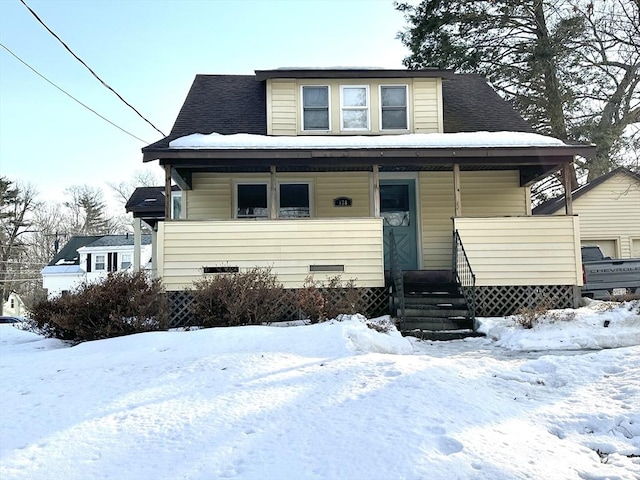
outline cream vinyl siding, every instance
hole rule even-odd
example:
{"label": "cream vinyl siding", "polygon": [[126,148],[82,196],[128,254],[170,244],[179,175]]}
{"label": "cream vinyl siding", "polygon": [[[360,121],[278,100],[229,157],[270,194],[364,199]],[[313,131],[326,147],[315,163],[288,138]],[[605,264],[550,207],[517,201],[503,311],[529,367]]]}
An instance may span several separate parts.
{"label": "cream vinyl siding", "polygon": [[[370,174],[366,172],[329,172],[327,173],[279,173],[275,176],[278,182],[311,182],[311,217],[369,217],[371,212]],[[192,220],[225,220],[233,218],[233,203],[235,182],[247,183],[256,182],[269,182],[269,175],[237,175],[233,177],[211,173],[197,173],[193,175],[194,189],[184,192],[189,196],[186,205],[186,218]],[[352,207],[334,207],[333,199],[344,196],[353,199]]]}
{"label": "cream vinyl siding", "polygon": [[[269,135],[344,135],[416,133],[442,133],[442,115],[441,78],[411,78],[367,79],[359,78],[357,79],[313,79],[283,80],[271,79],[267,80],[267,131]],[[368,85],[370,96],[370,131],[341,131],[340,87],[350,85]],[[316,131],[303,131],[301,118],[302,112],[301,85],[328,86],[330,101],[330,120],[331,132]],[[407,107],[409,111],[409,128],[405,131],[392,130],[388,131],[380,130],[380,85],[408,85]]]}
{"label": "cream vinyl siding", "polygon": [[413,83],[414,91],[413,97],[414,101],[413,117],[414,133],[440,133],[443,131],[442,124],[441,89],[441,79],[425,78],[427,79],[414,79]]}
{"label": "cream vinyl siding", "polygon": [[[370,173],[366,172],[328,172],[313,176],[315,187],[315,194],[316,216],[320,218],[351,217],[371,217]],[[334,199],[338,197],[347,197],[352,199],[352,207],[334,207]]]}
{"label": "cream vinyl siding", "polygon": [[[577,198],[573,202],[573,213],[579,215],[580,221],[581,238],[584,244],[595,244],[616,242],[614,258],[630,258],[638,255],[632,253],[632,238],[640,238],[640,182],[627,174],[619,173]],[[561,209],[554,214],[562,215],[565,211]]]}
{"label": "cream vinyl siding", "polygon": [[[184,192],[187,197],[185,218],[191,220],[224,220],[232,218],[233,178],[230,176],[208,173],[193,173],[193,189]],[[242,177],[249,179],[250,177]]]}
{"label": "cream vinyl siding", "polygon": [[579,246],[579,222],[577,216],[526,216],[528,217],[472,218],[456,218],[454,224],[460,235],[472,269],[476,276],[476,286],[559,285],[582,286],[582,276]]}
{"label": "cream vinyl siding", "polygon": [[[343,280],[355,279],[358,287],[384,287],[382,227],[381,219],[322,219],[255,221],[180,221],[159,223],[158,238],[159,260],[158,271],[168,291],[183,290],[191,286],[193,281],[204,278],[202,267],[229,266],[238,266],[241,270],[256,267],[271,267],[286,288],[300,288],[309,273],[311,265],[344,265]],[[313,276],[320,281],[335,276],[336,272],[325,273],[317,272]]]}
{"label": "cream vinyl siding", "polygon": [[295,80],[272,80],[267,80],[267,135],[296,135],[298,128],[298,123],[296,85]]}
{"label": "cream vinyl siding", "polygon": [[[452,260],[452,236],[453,232],[452,219],[454,212],[453,172],[421,172],[418,177],[422,236],[423,269],[450,269]],[[519,186],[519,171],[491,171],[461,172],[461,200],[463,217],[482,217],[498,215],[527,215],[528,189]]]}

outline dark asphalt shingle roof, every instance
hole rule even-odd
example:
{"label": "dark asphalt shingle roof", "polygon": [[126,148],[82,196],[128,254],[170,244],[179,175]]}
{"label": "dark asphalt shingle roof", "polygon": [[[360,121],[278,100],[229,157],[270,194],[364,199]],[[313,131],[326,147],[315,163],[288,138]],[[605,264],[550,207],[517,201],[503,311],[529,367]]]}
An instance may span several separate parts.
{"label": "dark asphalt shingle roof", "polygon": [[[640,182],[640,174],[634,172],[624,167],[618,167],[610,172],[597,178],[573,191],[571,196],[573,200],[579,198],[597,186],[603,183],[614,176],[620,173],[626,174]],[[565,198],[564,194],[559,196],[548,200],[533,208],[532,214],[537,215],[545,215],[552,214],[565,207]]]}
{"label": "dark asphalt shingle roof", "polygon": [[[134,234],[129,234],[127,235],[107,235],[103,236],[92,243],[84,246],[93,248],[94,247],[109,247],[130,246],[134,245]],[[141,237],[141,245],[151,245],[151,235],[147,234],[143,234]]]}
{"label": "dark asphalt shingle roof", "polygon": [[[209,134],[215,132],[222,134],[246,133],[263,135],[267,133],[265,82],[257,80],[255,75],[197,75],[179,113],[169,136],[144,148],[143,151],[168,148],[169,142],[177,138],[195,133]],[[474,74],[450,74],[443,81],[443,112],[445,133],[481,131],[511,131],[530,132],[534,131],[509,104],[494,91],[481,76]],[[373,70],[370,77],[376,77]]]}
{"label": "dark asphalt shingle roof", "polygon": [[103,237],[101,236],[74,236],[65,244],[48,265],[53,266],[59,263],[70,265],[72,264],[79,265],[79,255],[77,251],[80,248],[88,245]]}
{"label": "dark asphalt shingle roof", "polygon": [[[126,212],[133,212],[135,217],[138,214],[157,213],[164,218],[165,198],[163,186],[155,186],[153,187],[137,187],[125,205]],[[172,191],[179,191],[179,187],[176,185],[172,185]]]}
{"label": "dark asphalt shingle roof", "polygon": [[[61,262],[60,265],[79,265],[79,256],[78,249],[85,247],[110,247],[134,245],[134,234],[127,235],[113,235],[81,236],[75,236],[70,239],[54,257],[48,266],[54,266]],[[141,245],[147,245],[151,244],[151,235],[146,234],[141,236]]]}

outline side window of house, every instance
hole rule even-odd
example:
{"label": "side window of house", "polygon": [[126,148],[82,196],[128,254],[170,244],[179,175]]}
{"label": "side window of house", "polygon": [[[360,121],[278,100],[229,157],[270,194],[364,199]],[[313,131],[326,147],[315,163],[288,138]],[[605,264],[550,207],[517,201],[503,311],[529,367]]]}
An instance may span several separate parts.
{"label": "side window of house", "polygon": [[407,86],[380,86],[381,117],[381,130],[404,130],[408,129],[407,100]]}
{"label": "side window of house", "polygon": [[341,130],[370,130],[369,121],[370,117],[369,106],[369,90],[368,86],[341,86]]}
{"label": "side window of house", "polygon": [[121,260],[121,269],[124,270],[130,267],[132,263],[132,258],[131,260],[132,255],[129,253],[122,253]]}
{"label": "side window of house", "polygon": [[303,130],[308,131],[327,131],[330,129],[329,120],[329,86],[302,86],[303,119],[302,120],[303,126]]}
{"label": "side window of house", "polygon": [[267,206],[267,184],[237,184],[236,189],[237,201],[236,218],[267,218],[269,214]]}
{"label": "side window of house", "polygon": [[308,183],[280,183],[279,200],[279,218],[299,218],[310,217],[310,212],[309,191],[310,187]]}
{"label": "side window of house", "polygon": [[97,271],[101,270],[105,270],[105,255],[95,255],[95,270]]}
{"label": "side window of house", "polygon": [[172,208],[171,217],[173,219],[178,219],[182,218],[182,192],[172,192],[172,197],[171,210]]}

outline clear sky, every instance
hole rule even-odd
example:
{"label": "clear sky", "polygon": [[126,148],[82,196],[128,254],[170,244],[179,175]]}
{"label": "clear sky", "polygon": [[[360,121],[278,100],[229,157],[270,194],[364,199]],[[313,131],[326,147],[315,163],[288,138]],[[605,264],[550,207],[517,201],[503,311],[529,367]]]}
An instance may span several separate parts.
{"label": "clear sky", "polygon": [[[254,70],[286,67],[373,66],[387,68],[402,68],[402,60],[409,52],[395,36],[405,25],[402,14],[394,9],[391,0],[25,0],[44,22],[107,83],[163,132],[168,134],[196,73],[252,74]],[[137,140],[99,118],[48,83],[0,47],[0,175],[36,186],[42,200],[61,200],[66,187],[85,184],[102,187],[107,196],[111,195],[105,182],[127,181],[137,171],[151,169],[161,185],[162,171],[156,162],[143,165],[140,148],[163,137],[99,83],[31,14],[19,0],[0,0],[0,42],[45,77],[111,121],[144,141]]]}

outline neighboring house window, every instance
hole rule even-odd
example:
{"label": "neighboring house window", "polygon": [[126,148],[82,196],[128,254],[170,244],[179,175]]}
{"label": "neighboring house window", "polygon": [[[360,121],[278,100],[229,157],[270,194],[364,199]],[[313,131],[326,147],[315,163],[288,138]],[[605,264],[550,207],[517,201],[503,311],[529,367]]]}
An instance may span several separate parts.
{"label": "neighboring house window", "polygon": [[367,86],[341,86],[341,128],[344,130],[369,130],[369,90]]}
{"label": "neighboring house window", "polygon": [[302,86],[303,121],[303,130],[308,131],[327,131],[330,129],[329,118],[329,86]]}
{"label": "neighboring house window", "polygon": [[15,307],[15,302],[13,298],[11,298],[10,301],[10,309],[14,309]]}
{"label": "neighboring house window", "polygon": [[380,93],[381,117],[381,130],[404,130],[408,129],[407,100],[407,86],[380,86]]}
{"label": "neighboring house window", "polygon": [[237,207],[236,212],[236,218],[268,218],[267,191],[267,184],[237,184],[236,193],[237,198],[236,202]]}
{"label": "neighboring house window", "polygon": [[171,195],[172,199],[171,206],[171,219],[178,219],[182,218],[182,191],[172,191]]}
{"label": "neighboring house window", "polygon": [[122,253],[121,260],[121,269],[123,270],[127,269],[131,266],[132,262],[132,255],[129,253]]}
{"label": "neighboring house window", "polygon": [[280,183],[279,202],[279,218],[299,218],[310,217],[310,205],[309,201],[310,197],[309,191],[310,187],[308,183]]}
{"label": "neighboring house window", "polygon": [[95,269],[96,271],[101,270],[105,270],[105,255],[95,255]]}

